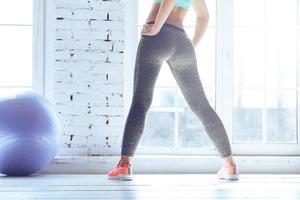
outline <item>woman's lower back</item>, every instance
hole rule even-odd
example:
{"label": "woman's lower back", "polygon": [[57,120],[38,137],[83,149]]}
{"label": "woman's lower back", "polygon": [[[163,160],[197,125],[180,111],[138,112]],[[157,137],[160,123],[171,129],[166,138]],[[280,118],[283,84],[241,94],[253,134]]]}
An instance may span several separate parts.
{"label": "woman's lower back", "polygon": [[[187,13],[187,10],[183,8],[174,6],[173,10],[171,12],[166,21],[166,23],[172,24],[178,27],[183,28],[183,21]],[[151,21],[155,21],[156,18],[160,7],[160,4],[158,3],[153,3],[153,5],[146,21],[146,23]]]}

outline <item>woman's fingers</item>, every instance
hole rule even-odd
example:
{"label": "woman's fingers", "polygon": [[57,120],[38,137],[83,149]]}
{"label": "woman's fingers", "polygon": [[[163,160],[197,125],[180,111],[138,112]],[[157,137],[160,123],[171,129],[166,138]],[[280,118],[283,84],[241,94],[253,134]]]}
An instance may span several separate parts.
{"label": "woman's fingers", "polygon": [[144,24],[141,30],[141,35],[152,35],[152,28],[153,24]]}
{"label": "woman's fingers", "polygon": [[143,28],[152,27],[154,25],[152,24],[143,24]]}
{"label": "woman's fingers", "polygon": [[143,32],[149,31],[150,29],[150,27],[148,26],[143,26],[141,30]]}
{"label": "woman's fingers", "polygon": [[148,24],[144,24],[142,28],[142,31],[146,30],[148,26]]}

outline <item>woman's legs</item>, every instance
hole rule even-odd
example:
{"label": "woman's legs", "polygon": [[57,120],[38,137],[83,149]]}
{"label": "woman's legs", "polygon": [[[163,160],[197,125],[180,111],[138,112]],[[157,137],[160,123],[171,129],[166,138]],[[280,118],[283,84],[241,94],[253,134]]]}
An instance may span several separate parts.
{"label": "woman's legs", "polygon": [[153,92],[156,80],[163,62],[167,61],[176,80],[187,102],[192,110],[202,122],[207,134],[215,145],[221,156],[224,160],[226,166],[235,164],[233,159],[229,140],[222,122],[218,115],[209,104],[207,99],[199,76],[194,48],[190,40],[184,32],[177,31],[166,26],[159,35],[155,36],[142,37],[139,44],[136,59],[134,77],[134,90],[131,107],[125,125],[122,144],[121,159],[121,163],[131,163],[133,158],[134,152],[137,146],[143,131],[146,114],[152,102]]}

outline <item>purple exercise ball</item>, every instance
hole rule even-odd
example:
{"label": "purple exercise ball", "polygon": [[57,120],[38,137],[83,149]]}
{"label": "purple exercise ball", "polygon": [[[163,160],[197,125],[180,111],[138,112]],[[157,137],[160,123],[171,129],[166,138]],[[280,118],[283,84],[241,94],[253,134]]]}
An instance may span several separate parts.
{"label": "purple exercise ball", "polygon": [[50,163],[54,158],[58,151],[61,128],[57,115],[53,106],[47,99],[35,92],[24,92],[26,93],[17,94],[15,98],[4,98],[0,100],[0,172],[9,176],[26,176],[37,172]]}

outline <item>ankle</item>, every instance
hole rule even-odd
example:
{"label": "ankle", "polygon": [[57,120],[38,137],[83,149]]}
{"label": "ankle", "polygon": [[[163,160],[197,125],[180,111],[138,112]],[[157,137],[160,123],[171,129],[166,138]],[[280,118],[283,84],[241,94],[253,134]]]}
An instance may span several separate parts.
{"label": "ankle", "polygon": [[224,165],[226,167],[236,167],[236,163],[234,162],[225,162]]}
{"label": "ankle", "polygon": [[130,166],[132,164],[130,162],[125,160],[126,161],[120,160],[120,166],[123,167],[127,164],[128,165]]}
{"label": "ankle", "polygon": [[130,165],[133,159],[133,156],[125,155],[121,155],[120,160],[121,163],[124,164],[129,164]]}

